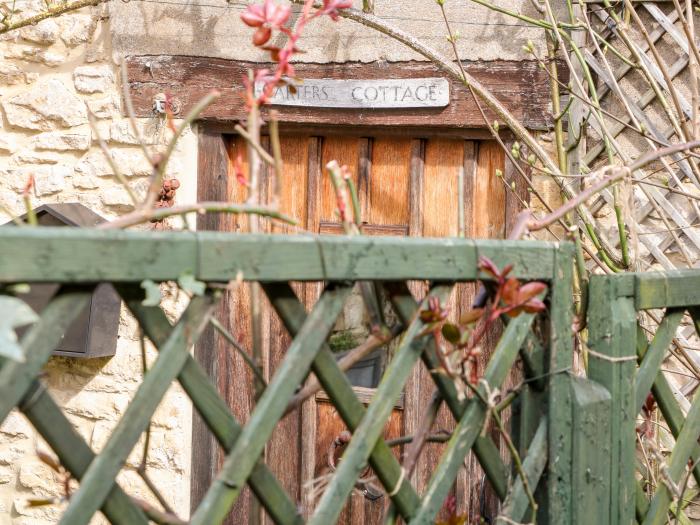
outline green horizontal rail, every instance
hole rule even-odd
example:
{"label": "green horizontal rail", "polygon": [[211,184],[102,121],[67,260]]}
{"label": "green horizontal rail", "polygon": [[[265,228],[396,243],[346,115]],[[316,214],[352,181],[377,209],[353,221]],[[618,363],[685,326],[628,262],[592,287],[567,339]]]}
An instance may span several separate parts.
{"label": "green horizontal rail", "polygon": [[242,276],[245,280],[266,282],[340,280],[383,280],[392,281],[413,279],[465,281],[489,277],[478,272],[478,261],[481,256],[489,257],[498,267],[514,264],[513,275],[523,279],[551,280],[554,272],[555,244],[537,241],[505,241],[362,236],[262,235],[207,232],[138,232],[69,228],[9,228],[0,228],[0,282],[138,282],[148,279],[156,281],[175,280],[187,272],[204,281],[230,281]]}
{"label": "green horizontal rail", "polygon": [[655,308],[678,307],[700,305],[700,270],[681,270],[635,274],[635,309],[642,310]]}

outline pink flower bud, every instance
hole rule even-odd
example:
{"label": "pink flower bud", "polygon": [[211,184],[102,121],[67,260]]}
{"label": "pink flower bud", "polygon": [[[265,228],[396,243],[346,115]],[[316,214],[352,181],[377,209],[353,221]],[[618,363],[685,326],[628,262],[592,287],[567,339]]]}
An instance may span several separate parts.
{"label": "pink flower bud", "polygon": [[251,4],[247,8],[241,15],[241,18],[244,23],[251,27],[258,27],[262,26],[265,22],[265,12],[262,5]]}
{"label": "pink flower bud", "polygon": [[253,36],[253,44],[256,46],[260,46],[265,44],[271,37],[272,31],[269,27],[261,26],[255,32]]}

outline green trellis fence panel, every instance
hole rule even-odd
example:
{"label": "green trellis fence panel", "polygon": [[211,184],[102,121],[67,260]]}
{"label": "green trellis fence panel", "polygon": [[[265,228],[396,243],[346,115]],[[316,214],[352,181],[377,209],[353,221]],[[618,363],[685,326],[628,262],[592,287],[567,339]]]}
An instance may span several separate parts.
{"label": "green trellis fence panel", "polygon": [[[670,355],[671,348],[676,347],[676,353],[686,350],[677,338],[678,329],[682,322],[693,327],[696,337],[700,330],[700,270],[680,270],[668,272],[596,276],[591,279],[588,323],[590,332],[589,377],[604,386],[610,392],[612,401],[610,440],[600,445],[606,448],[609,459],[607,477],[614,481],[610,491],[610,510],[603,523],[632,524],[692,523],[682,510],[687,503],[681,493],[691,475],[700,484],[700,444],[700,396],[696,393],[687,411],[683,410],[672,385],[663,370],[664,363]],[[658,409],[660,417],[653,434],[668,433],[673,442],[668,452],[657,447],[655,438],[650,440],[643,430],[643,410],[645,406]],[[656,483],[650,482],[654,474],[646,469],[652,462],[657,465]]]}
{"label": "green trellis fence panel", "polygon": [[[393,513],[408,523],[433,523],[470,449],[474,451],[502,504],[500,523],[520,523],[532,519],[526,484],[536,496],[538,523],[558,524],[596,520],[609,510],[613,485],[601,440],[615,444],[626,435],[627,427],[617,425],[610,410],[620,404],[634,406],[634,396],[617,399],[615,378],[598,377],[606,389],[590,380],[572,377],[572,246],[530,241],[478,241],[462,239],[430,239],[248,235],[210,233],[129,232],[58,228],[7,228],[0,232],[0,286],[21,283],[58,283],[60,289],[19,341],[27,357],[24,362],[5,360],[0,366],[0,422],[15,407],[25,414],[79,484],[62,517],[61,524],[87,524],[99,509],[112,523],[133,525],[159,519],[138,506],[118,485],[116,478],[170,384],[178,381],[226,454],[223,466],[189,522],[203,525],[220,524],[247,484],[274,522],[285,525],[334,523],[365,466],[370,463],[392,504]],[[460,399],[453,383],[437,371],[437,347],[418,314],[433,296],[445,302],[455,283],[484,280],[477,261],[484,255],[500,267],[512,264],[515,278],[547,282],[547,312],[521,315],[507,322],[478,387],[484,395],[501,387],[510,369],[521,359],[524,377],[514,402],[510,434],[520,453],[527,484],[502,459],[490,434],[480,435],[490,408],[477,396]],[[103,449],[96,455],[74,429],[40,378],[52,350],[99,282],[111,282],[159,353]],[[284,358],[257,401],[246,425],[239,424],[203,370],[188,351],[208,324],[221,293],[218,285],[240,278],[258,282],[293,339]],[[353,435],[340,462],[311,515],[305,518],[260,457],[293,392],[312,370]],[[368,280],[384,290],[405,329],[372,401],[366,408],[358,399],[325,342],[355,282]],[[423,494],[418,494],[382,436],[382,430],[404,385],[420,360],[430,369],[436,386],[457,424]],[[172,323],[159,307],[144,305],[143,281],[175,281],[186,273],[207,284],[205,293],[194,296],[179,319]],[[317,303],[308,313],[291,288],[290,281],[320,281],[326,286]],[[431,282],[429,295],[417,302],[405,284],[411,279]],[[623,486],[613,499],[627,495]]]}

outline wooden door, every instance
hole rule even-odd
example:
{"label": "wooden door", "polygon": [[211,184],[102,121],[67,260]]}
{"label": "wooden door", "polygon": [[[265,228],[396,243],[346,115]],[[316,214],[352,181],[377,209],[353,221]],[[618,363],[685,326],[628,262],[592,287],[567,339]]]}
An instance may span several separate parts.
{"label": "wooden door", "polygon": [[[298,218],[301,229],[313,233],[333,234],[341,232],[336,213],[336,197],[324,166],[333,159],[349,167],[358,190],[364,234],[373,235],[502,237],[521,200],[505,187],[516,182],[512,169],[504,169],[504,154],[495,142],[445,138],[326,136],[296,133],[281,137],[284,166],[282,181],[278,181],[280,211]],[[310,513],[319,494],[311,486],[322,487],[343,437],[345,426],[322,391],[280,422],[266,449],[266,461],[304,513]],[[246,162],[245,142],[239,137],[203,132],[201,140],[199,198],[243,201],[246,191],[233,176],[233,162]],[[226,348],[225,344],[212,334],[199,345],[197,352],[224,393],[239,420],[245,422],[254,403],[253,378],[240,357]],[[387,439],[413,433],[431,395],[434,384],[421,364],[414,372],[384,432]],[[357,525],[381,524],[388,497],[370,486],[358,486],[338,523]],[[368,333],[367,320],[362,317],[361,297],[353,295],[341,316],[331,339],[331,347],[340,352],[361,343]],[[245,286],[229,296],[218,317],[248,350],[251,346],[249,300],[250,288]],[[290,340],[275,313],[263,308],[263,347],[265,374],[269,378],[283,358]],[[197,501],[212,474],[216,471],[215,447],[195,424],[193,471],[193,503]],[[461,473],[454,489],[459,511],[478,511],[484,482],[477,466]],[[387,352],[379,352],[347,373],[355,379],[357,396],[369,402]],[[440,445],[428,444],[411,479],[419,492],[423,490],[442,450]],[[246,231],[246,218],[221,217],[207,221],[199,227],[229,231]],[[456,317],[472,303],[473,286],[461,285],[452,296],[451,313]],[[256,512],[250,493],[243,494],[228,523],[248,523],[251,514]],[[320,293],[320,283],[296,285],[295,290],[310,309]],[[454,425],[451,416],[443,408],[434,429],[449,431]],[[272,199],[271,171],[265,168],[262,174],[264,184],[263,199]],[[266,230],[276,233],[299,233],[283,225],[272,225]],[[413,283],[413,294],[420,298],[426,289],[426,283]]]}

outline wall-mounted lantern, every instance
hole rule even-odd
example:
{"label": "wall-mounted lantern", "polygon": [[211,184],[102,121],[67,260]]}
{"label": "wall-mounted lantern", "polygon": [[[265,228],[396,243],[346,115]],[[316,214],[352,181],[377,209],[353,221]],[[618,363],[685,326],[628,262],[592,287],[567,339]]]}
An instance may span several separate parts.
{"label": "wall-mounted lantern", "polygon": [[[112,356],[116,350],[121,301],[113,287],[106,282],[97,286],[89,303],[69,328],[52,355],[80,358],[88,358]],[[106,220],[80,203],[62,203],[60,204],[47,204],[37,207],[34,211],[40,226],[94,227]],[[56,284],[38,284],[32,284],[29,293],[17,295],[39,314],[59,288]],[[5,225],[10,226],[12,222]]]}

